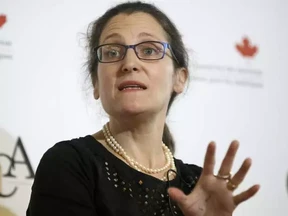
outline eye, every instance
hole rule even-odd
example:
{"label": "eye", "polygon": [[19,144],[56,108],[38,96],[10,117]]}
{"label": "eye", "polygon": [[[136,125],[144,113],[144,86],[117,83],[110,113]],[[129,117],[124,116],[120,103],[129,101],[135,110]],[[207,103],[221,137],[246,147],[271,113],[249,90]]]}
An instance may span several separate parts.
{"label": "eye", "polygon": [[157,52],[159,52],[155,49],[151,48],[147,47],[149,48],[145,48],[142,50],[143,54],[148,55],[152,55],[156,53]]}
{"label": "eye", "polygon": [[164,49],[162,44],[161,43],[151,42],[145,42],[140,44],[139,44],[137,48],[137,53],[143,58],[151,57],[156,58],[157,58],[162,55]]}
{"label": "eye", "polygon": [[109,49],[106,49],[104,55],[109,58],[113,58],[121,56],[120,55],[120,50],[115,49],[111,48],[107,48]]}
{"label": "eye", "polygon": [[119,46],[115,45],[108,45],[104,46],[102,51],[104,56],[104,58],[109,59],[107,58],[111,59],[118,58],[122,56],[123,52],[123,48]]}

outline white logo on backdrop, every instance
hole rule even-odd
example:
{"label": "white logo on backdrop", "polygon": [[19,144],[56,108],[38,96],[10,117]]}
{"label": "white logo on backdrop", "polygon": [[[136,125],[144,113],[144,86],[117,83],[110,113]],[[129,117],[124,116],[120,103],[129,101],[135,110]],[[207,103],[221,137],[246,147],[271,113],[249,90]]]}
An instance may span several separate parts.
{"label": "white logo on backdrop", "polygon": [[244,37],[241,41],[236,43],[233,49],[239,54],[240,66],[235,66],[227,64],[223,65],[207,64],[198,64],[196,72],[193,76],[192,80],[202,82],[207,82],[213,84],[223,84],[239,86],[246,87],[259,88],[263,88],[263,83],[262,78],[263,72],[259,69],[255,68],[254,64],[255,58],[259,51],[259,47],[253,44],[248,37]]}
{"label": "white logo on backdrop", "polygon": [[[3,37],[3,33],[2,35],[2,37],[0,33],[0,61],[3,60],[11,60],[13,59],[12,50],[12,42],[8,40],[9,39]],[[2,14],[0,12],[0,32],[1,32],[5,31],[5,27],[6,27],[8,21],[7,16],[8,15]]]}

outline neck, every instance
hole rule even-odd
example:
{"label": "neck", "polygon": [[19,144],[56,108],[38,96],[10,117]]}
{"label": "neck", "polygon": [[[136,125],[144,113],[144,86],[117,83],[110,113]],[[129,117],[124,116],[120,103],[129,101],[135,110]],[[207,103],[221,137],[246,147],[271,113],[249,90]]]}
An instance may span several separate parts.
{"label": "neck", "polygon": [[165,163],[165,156],[163,152],[162,145],[162,137],[165,120],[165,116],[156,118],[143,120],[139,118],[135,120],[135,118],[130,118],[118,119],[110,117],[109,127],[111,132],[114,137],[118,142],[124,149],[129,156],[133,158],[138,162],[150,168],[155,168],[163,166]]}

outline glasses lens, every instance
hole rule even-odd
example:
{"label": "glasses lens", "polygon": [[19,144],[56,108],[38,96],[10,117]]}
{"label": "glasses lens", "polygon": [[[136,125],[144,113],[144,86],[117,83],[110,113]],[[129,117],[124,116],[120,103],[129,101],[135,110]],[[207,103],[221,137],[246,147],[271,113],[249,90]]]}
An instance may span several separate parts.
{"label": "glasses lens", "polygon": [[163,44],[158,42],[143,42],[145,43],[141,43],[136,46],[136,51],[139,58],[146,60],[155,60],[163,58],[164,52],[165,52],[165,48]]}
{"label": "glasses lens", "polygon": [[100,46],[97,50],[97,54],[99,61],[104,62],[113,62],[118,61],[122,59],[125,53],[125,47],[121,45],[117,44],[108,44],[106,45]]}

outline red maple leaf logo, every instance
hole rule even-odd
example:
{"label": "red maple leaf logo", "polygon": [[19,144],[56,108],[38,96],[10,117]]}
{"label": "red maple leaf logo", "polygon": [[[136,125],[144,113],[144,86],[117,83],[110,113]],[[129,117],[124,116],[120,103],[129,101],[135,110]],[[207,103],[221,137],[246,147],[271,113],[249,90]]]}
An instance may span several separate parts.
{"label": "red maple leaf logo", "polygon": [[0,15],[0,28],[5,24],[7,20],[5,15]]}
{"label": "red maple leaf logo", "polygon": [[238,44],[236,44],[236,48],[240,54],[244,57],[254,57],[258,50],[258,47],[251,44],[250,40],[246,37],[244,37],[242,41],[242,43]]}

